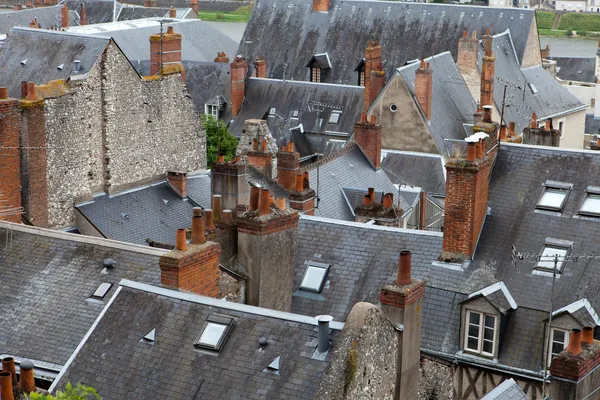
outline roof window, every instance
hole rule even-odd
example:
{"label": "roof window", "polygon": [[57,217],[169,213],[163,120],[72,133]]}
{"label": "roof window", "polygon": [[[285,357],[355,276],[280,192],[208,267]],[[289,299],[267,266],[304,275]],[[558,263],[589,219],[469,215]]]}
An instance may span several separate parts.
{"label": "roof window", "polygon": [[572,247],[572,242],[548,238],[545,242],[544,247],[540,255],[540,258],[535,269],[545,272],[553,273],[554,269],[554,260],[557,255],[558,259],[556,267],[557,273],[561,273],[564,265],[564,259],[569,253]]}
{"label": "roof window", "polygon": [[274,107],[270,108],[269,113],[270,117],[271,116],[275,115],[276,111],[276,109],[277,108]]}
{"label": "roof window", "polygon": [[299,112],[300,111],[297,110],[293,111],[292,116],[292,118],[298,118],[299,116]]}
{"label": "roof window", "polygon": [[600,217],[600,187],[588,187],[586,191],[586,195],[584,200],[578,213],[582,215],[590,216],[595,217]]}
{"label": "roof window", "polygon": [[99,299],[103,299],[111,288],[112,287],[112,283],[102,282],[96,290],[92,295],[91,297]]}
{"label": "roof window", "polygon": [[538,94],[538,91],[534,84],[530,83],[528,84],[531,90],[534,95]]}
{"label": "roof window", "polygon": [[544,185],[544,191],[535,208],[560,212],[562,211],[567,198],[572,186],[571,184],[567,184],[551,181],[547,181]]}
{"label": "roof window", "polygon": [[321,263],[315,262],[310,262],[306,270],[300,286],[300,290],[310,291],[320,293],[322,289],[326,279],[329,269],[329,265]]}
{"label": "roof window", "polygon": [[199,339],[195,345],[197,347],[216,351],[220,351],[228,337],[234,325],[234,320],[231,318],[227,318],[216,316],[209,316],[207,319],[208,323],[205,328]]}
{"label": "roof window", "polygon": [[341,115],[341,111],[334,110],[331,114],[329,120],[328,124],[337,124],[339,121]]}

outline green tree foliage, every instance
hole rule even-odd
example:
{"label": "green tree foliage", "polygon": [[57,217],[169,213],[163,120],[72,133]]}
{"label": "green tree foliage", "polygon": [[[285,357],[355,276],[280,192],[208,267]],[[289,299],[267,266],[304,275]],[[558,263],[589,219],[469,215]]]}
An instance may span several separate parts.
{"label": "green tree foliage", "polygon": [[47,395],[36,393],[31,393],[27,398],[31,400],[101,400],[101,398],[94,388],[87,386],[81,385],[79,382],[74,388],[70,382],[66,386],[64,391],[57,391],[55,396],[51,395]]}
{"label": "green tree foliage", "polygon": [[225,156],[225,161],[228,161],[235,156],[238,142],[238,139],[230,133],[225,125],[222,121],[216,120],[211,116],[207,115],[202,115],[202,120],[206,128],[207,148],[207,166],[210,168],[213,164],[217,162],[219,145],[221,150],[220,154]]}

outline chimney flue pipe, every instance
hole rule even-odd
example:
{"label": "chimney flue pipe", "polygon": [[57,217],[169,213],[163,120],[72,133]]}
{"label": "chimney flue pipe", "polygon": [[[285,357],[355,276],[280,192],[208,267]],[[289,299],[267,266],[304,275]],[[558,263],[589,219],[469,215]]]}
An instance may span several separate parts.
{"label": "chimney flue pipe", "polygon": [[333,317],[328,315],[322,315],[317,317],[318,325],[318,349],[317,349],[319,353],[326,353],[329,349],[329,324],[333,319]]}
{"label": "chimney flue pipe", "polygon": [[400,285],[408,285],[412,283],[411,272],[411,252],[407,250],[401,250],[399,258],[398,274],[397,276],[396,283]]}

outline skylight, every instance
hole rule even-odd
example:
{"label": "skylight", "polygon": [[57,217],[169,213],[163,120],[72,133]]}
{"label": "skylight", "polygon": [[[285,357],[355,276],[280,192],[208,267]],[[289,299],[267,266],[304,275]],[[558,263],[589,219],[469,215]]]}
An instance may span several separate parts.
{"label": "skylight", "polygon": [[299,289],[309,291],[320,293],[323,287],[329,269],[329,265],[315,262],[311,262],[308,266],[305,273],[301,284]]}
{"label": "skylight", "polygon": [[274,107],[272,108],[270,108],[269,113],[269,115],[275,115],[276,111],[276,108]]}
{"label": "skylight", "polygon": [[558,183],[548,182],[543,186],[545,186],[544,191],[537,204],[536,208],[540,209],[544,209],[554,211],[562,211],[571,187],[571,185],[569,185]]}
{"label": "skylight", "polygon": [[534,84],[530,83],[529,82],[529,86],[531,90],[534,95],[539,93],[538,92],[538,91]]}
{"label": "skylight", "polygon": [[600,217],[600,188],[595,188],[589,187],[586,192],[586,196],[580,209],[579,214],[596,217]]}
{"label": "skylight", "polygon": [[201,348],[218,351],[222,348],[233,327],[234,319],[215,316],[209,316],[207,319],[208,323],[195,346]]}
{"label": "skylight", "polygon": [[93,298],[103,299],[111,288],[112,287],[112,283],[102,282],[96,290],[92,295]]}
{"label": "skylight", "polygon": [[293,111],[292,116],[292,118],[298,118],[299,116],[299,112],[300,111],[297,110]]}
{"label": "skylight", "polygon": [[333,111],[330,116],[329,121],[330,124],[336,124],[338,123],[340,118],[341,112],[335,111]]}
{"label": "skylight", "polygon": [[545,241],[544,247],[540,254],[540,258],[535,268],[545,273],[548,272],[552,273],[554,269],[554,259],[556,255],[558,259],[556,267],[557,273],[561,273],[564,265],[564,259],[569,253],[573,246],[573,243],[569,241],[547,238]]}

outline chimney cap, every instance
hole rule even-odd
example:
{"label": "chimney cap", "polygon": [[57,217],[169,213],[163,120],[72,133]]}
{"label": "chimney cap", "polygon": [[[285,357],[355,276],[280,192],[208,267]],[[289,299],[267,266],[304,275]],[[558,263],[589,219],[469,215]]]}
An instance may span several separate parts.
{"label": "chimney cap", "polygon": [[329,315],[319,315],[314,318],[320,323],[330,322],[334,319],[333,316]]}
{"label": "chimney cap", "polygon": [[468,143],[475,143],[479,141],[479,139],[475,134],[463,139]]}
{"label": "chimney cap", "polygon": [[21,362],[19,365],[20,369],[25,370],[30,370],[34,369],[34,363],[30,360],[26,359],[22,361]]}
{"label": "chimney cap", "polygon": [[111,269],[115,267],[116,265],[116,261],[112,259],[108,258],[103,260],[103,267],[107,269]]}

